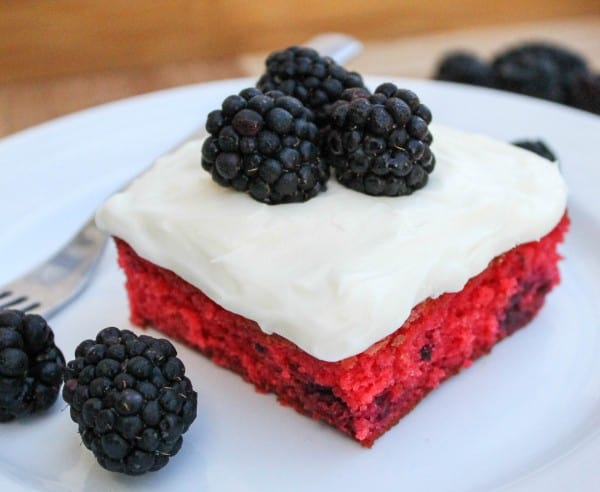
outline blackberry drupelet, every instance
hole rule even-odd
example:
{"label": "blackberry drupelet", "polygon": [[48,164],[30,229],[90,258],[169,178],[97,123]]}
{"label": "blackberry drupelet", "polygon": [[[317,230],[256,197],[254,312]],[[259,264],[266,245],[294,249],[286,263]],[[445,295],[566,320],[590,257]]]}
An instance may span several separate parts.
{"label": "blackberry drupelet", "polygon": [[466,52],[453,52],[445,56],[440,63],[437,68],[434,78],[441,80],[482,86],[493,87],[494,81],[491,65],[473,54]]}
{"label": "blackberry drupelet", "polygon": [[541,140],[521,140],[512,142],[512,144],[519,147],[530,151],[536,153],[536,154],[553,162],[557,161],[555,153]]}
{"label": "blackberry drupelet", "polygon": [[110,471],[120,472],[130,475],[137,475],[162,469],[181,447],[184,434],[196,417],[197,395],[185,373],[185,368],[172,344],[164,339],[158,339],[145,335],[137,336],[131,331],[108,327],[99,332],[95,340],[85,340],[76,348],[74,360],[68,363],[64,378],[63,398],[70,406],[71,419],[79,425],[79,432],[85,446],[92,451],[100,465]]}
{"label": "blackberry drupelet", "polygon": [[320,56],[318,52],[311,48],[295,46],[271,53],[266,60],[266,70],[256,84],[262,91],[279,90],[298,99],[316,113],[317,122],[320,126],[324,120],[327,106],[337,100],[345,89],[355,87],[365,87],[362,78],[358,73],[348,71],[330,58]]}
{"label": "blackberry drupelet", "polygon": [[492,64],[496,86],[501,89],[524,94],[567,104],[567,87],[569,78],[576,73],[588,70],[585,60],[573,52],[555,45],[543,43],[527,43],[508,50],[495,58]]}
{"label": "blackberry drupelet", "polygon": [[383,83],[372,95],[363,89],[348,89],[342,94],[342,98],[333,104],[328,113],[330,127],[325,135],[324,143],[339,182],[352,189],[371,195],[397,196],[410,194],[426,185],[429,174],[434,170],[435,158],[430,148],[432,137],[428,127],[432,117],[430,110],[422,104],[416,94],[406,89],[400,89],[391,83]]}
{"label": "blackberry drupelet", "polygon": [[204,142],[202,150],[202,165],[218,184],[248,193],[256,200],[269,204],[275,204],[306,201],[326,189],[326,182],[329,176],[328,166],[322,158],[318,144],[319,133],[314,121],[314,114],[297,99],[278,91],[263,92],[254,88],[249,88],[225,99],[220,110],[213,111],[207,116],[206,128],[210,135]]}
{"label": "blackberry drupelet", "polygon": [[50,408],[57,398],[62,380],[65,364],[63,354],[54,342],[54,333],[42,316],[15,310],[2,310],[0,314],[0,422],[5,422]]}

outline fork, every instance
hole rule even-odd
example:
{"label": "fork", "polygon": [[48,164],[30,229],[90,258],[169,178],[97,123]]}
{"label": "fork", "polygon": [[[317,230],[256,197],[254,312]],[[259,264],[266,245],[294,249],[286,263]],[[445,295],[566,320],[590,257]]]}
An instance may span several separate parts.
{"label": "fork", "polygon": [[107,235],[97,228],[92,216],[64,247],[33,270],[5,285],[0,288],[0,309],[11,308],[34,312],[50,317],[76,297],[84,289],[91,278],[107,242]]}
{"label": "fork", "polygon": [[[0,287],[0,310],[9,308],[38,313],[47,318],[51,317],[72,302],[85,288],[92,278],[106,245],[108,236],[98,229],[92,215],[81,228],[60,250],[29,272]],[[355,56],[363,49],[361,43],[349,35],[326,33],[313,38],[304,45],[312,47],[325,56],[329,56],[341,65]],[[193,138],[198,138],[207,134],[202,131],[196,131],[177,146],[177,148]]]}

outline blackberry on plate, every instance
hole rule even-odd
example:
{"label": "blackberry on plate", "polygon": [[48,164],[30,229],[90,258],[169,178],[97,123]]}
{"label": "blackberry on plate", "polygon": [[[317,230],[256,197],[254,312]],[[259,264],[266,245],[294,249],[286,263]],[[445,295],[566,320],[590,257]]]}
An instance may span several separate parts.
{"label": "blackberry on plate", "polygon": [[62,352],[54,343],[54,333],[43,317],[35,314],[27,314],[18,310],[0,310],[0,422],[5,422],[50,408],[57,398],[62,380],[65,362]]}
{"label": "blackberry on plate", "polygon": [[324,143],[334,168],[337,180],[351,189],[371,195],[397,196],[410,194],[426,185],[429,174],[434,170],[435,158],[430,147],[432,139],[428,126],[432,118],[431,112],[412,91],[399,88],[391,83],[383,83],[371,94],[363,89],[347,89],[341,98],[332,105],[328,113],[330,127],[327,132]]}
{"label": "blackberry on plate", "polygon": [[100,465],[110,471],[120,472],[130,475],[137,475],[162,469],[181,447],[184,434],[196,417],[197,395],[185,373],[185,368],[172,344],[164,339],[158,339],[145,335],[138,336],[131,331],[108,327],[99,332],[94,340],[85,340],[76,348],[75,359],[68,362],[64,378],[63,398],[70,406],[71,419],[79,425],[79,432],[85,446],[92,451]]}
{"label": "blackberry on plate", "polygon": [[256,200],[270,204],[275,204],[306,201],[325,189],[329,173],[328,166],[321,157],[318,142],[319,133],[314,121],[313,112],[305,107],[300,101],[279,91],[262,92],[255,88],[249,88],[225,99],[220,110],[213,110],[207,117],[206,128],[210,135],[204,142],[202,150],[202,165],[218,184],[248,193]]}
{"label": "blackberry on plate", "polygon": [[441,80],[489,87],[493,86],[493,77],[491,65],[471,53],[459,51],[447,54],[442,60],[437,68],[435,75],[436,79]]}
{"label": "blackberry on plate", "polygon": [[506,51],[495,58],[492,64],[496,86],[501,89],[524,94],[563,103],[567,103],[567,85],[569,77],[573,74],[587,69],[585,60],[571,51],[561,47],[545,43],[527,43]]}
{"label": "blackberry on plate", "polygon": [[519,147],[530,151],[536,153],[536,154],[553,162],[557,161],[555,153],[548,147],[546,143],[541,140],[520,140],[512,142],[512,144]]}
{"label": "blackberry on plate", "polygon": [[355,87],[365,87],[362,78],[358,73],[349,71],[328,57],[323,57],[315,50],[307,47],[291,46],[289,48],[271,53],[266,60],[266,70],[257,83],[257,87],[264,91],[279,90],[298,99],[304,104],[315,112],[319,124],[323,121],[327,106],[340,97],[344,89]]}

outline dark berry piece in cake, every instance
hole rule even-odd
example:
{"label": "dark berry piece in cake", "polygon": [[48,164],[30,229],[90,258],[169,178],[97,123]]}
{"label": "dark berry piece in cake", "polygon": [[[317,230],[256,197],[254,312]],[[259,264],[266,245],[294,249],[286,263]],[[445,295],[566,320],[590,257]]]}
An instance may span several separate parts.
{"label": "dark berry piece in cake", "polygon": [[397,88],[392,82],[380,85],[372,95],[362,89],[351,89],[344,91],[341,98],[330,106],[328,113],[329,123],[322,145],[335,170],[337,181],[350,188],[371,195],[381,195],[392,196],[407,195],[425,186],[435,164],[435,158],[430,148],[432,137],[428,126],[432,118],[431,112],[411,90]]}
{"label": "dark berry piece in cake", "polygon": [[567,103],[567,87],[569,78],[574,74],[587,69],[585,60],[576,54],[564,48],[549,44],[541,43],[528,43],[511,49],[497,56],[492,63],[494,74],[495,84],[498,88],[563,103]]}
{"label": "dark berry piece in cake", "polygon": [[71,419],[78,424],[83,444],[93,452],[101,466],[111,471],[121,472],[130,475],[138,475],[163,468],[181,447],[184,434],[196,417],[197,405],[197,395],[185,373],[185,368],[170,342],[145,335],[137,336],[131,331],[110,327],[101,331],[94,340],[83,341],[75,350],[75,359],[68,363],[64,378],[63,398],[70,406]]}
{"label": "dark berry piece in cake", "polygon": [[329,173],[328,166],[322,158],[318,143],[319,133],[314,120],[314,113],[295,98],[278,91],[262,92],[255,88],[248,88],[235,95],[226,98],[220,110],[213,111],[207,116],[206,128],[210,135],[204,142],[202,150],[202,167],[212,175],[214,181],[223,186],[248,193],[256,200],[270,204],[275,204],[306,201],[325,189]]}
{"label": "dark berry piece in cake", "polygon": [[519,147],[530,151],[536,153],[536,154],[553,162],[557,161],[557,158],[554,152],[548,147],[546,143],[541,140],[520,140],[512,142],[512,144]]}
{"label": "dark berry piece in cake", "polygon": [[433,350],[433,346],[430,344],[424,344],[419,351],[420,359],[423,361],[430,361],[432,356]]}
{"label": "dark berry piece in cake", "polygon": [[27,415],[46,410],[56,401],[62,381],[65,361],[61,351],[55,344],[53,331],[41,316],[16,310],[2,310],[0,314],[0,422],[6,422]]}
{"label": "dark berry piece in cake", "polygon": [[463,51],[450,53],[444,57],[438,66],[435,73],[434,78],[441,80],[489,87],[493,86],[493,77],[491,65],[473,54]]}
{"label": "dark berry piece in cake", "polygon": [[330,58],[320,56],[318,52],[310,48],[293,46],[284,50],[276,51],[270,54],[267,59],[265,72],[258,81],[257,86],[264,91],[279,90],[298,99],[304,104],[315,112],[319,123],[323,120],[327,106],[339,98],[344,89],[355,87],[364,87],[362,78],[358,73],[348,71]]}
{"label": "dark berry piece in cake", "polygon": [[571,74],[567,83],[567,90],[568,104],[574,107],[591,112],[596,114],[600,114],[600,73],[594,73],[581,71]]}

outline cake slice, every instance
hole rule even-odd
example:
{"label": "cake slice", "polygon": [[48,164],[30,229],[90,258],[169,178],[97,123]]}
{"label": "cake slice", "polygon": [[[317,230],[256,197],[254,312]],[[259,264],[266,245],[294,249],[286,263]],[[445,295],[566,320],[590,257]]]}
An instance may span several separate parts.
{"label": "cake slice", "polygon": [[368,197],[330,181],[327,191],[308,202],[270,206],[215,184],[197,163],[203,142],[195,141],[161,160],[127,190],[110,198],[97,214],[98,225],[116,238],[119,262],[126,275],[132,322],[143,327],[150,325],[194,347],[216,363],[239,374],[261,391],[275,393],[280,402],[335,427],[368,447],[441,382],[492,349],[493,345],[529,322],[542,307],[546,295],[559,281],[557,248],[567,231],[566,187],[556,165],[522,149],[482,137],[432,125],[437,166],[426,188],[407,198]]}

